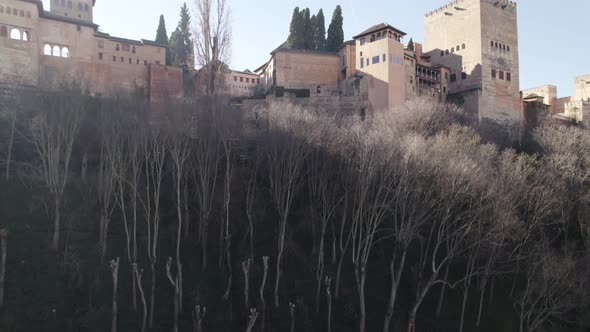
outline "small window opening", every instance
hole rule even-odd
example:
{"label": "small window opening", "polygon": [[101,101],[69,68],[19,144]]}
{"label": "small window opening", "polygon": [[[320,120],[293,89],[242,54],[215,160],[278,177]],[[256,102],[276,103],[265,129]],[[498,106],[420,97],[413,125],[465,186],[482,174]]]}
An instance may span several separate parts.
{"label": "small window opening", "polygon": [[46,55],[51,56],[52,54],[52,49],[50,45],[49,44],[45,44],[44,49],[44,55]]}

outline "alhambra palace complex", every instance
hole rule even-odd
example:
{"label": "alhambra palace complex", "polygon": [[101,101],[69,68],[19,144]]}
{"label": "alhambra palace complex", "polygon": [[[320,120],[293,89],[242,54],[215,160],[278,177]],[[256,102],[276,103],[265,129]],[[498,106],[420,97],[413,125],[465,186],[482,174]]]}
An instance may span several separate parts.
{"label": "alhambra palace complex", "polygon": [[[275,95],[279,87],[289,97],[291,91],[307,91],[301,99],[310,105],[335,105],[361,112],[377,112],[390,109],[418,97],[457,101],[481,123],[490,122],[512,132],[523,123],[523,103],[539,103],[557,117],[582,123],[590,118],[590,75],[576,78],[575,96],[558,99],[555,85],[519,91],[519,56],[516,3],[508,0],[457,0],[424,15],[424,44],[414,43],[413,50],[404,45],[405,32],[386,23],[375,25],[344,42],[336,53],[291,49],[284,44],[273,51],[269,61],[254,71],[231,71],[226,74],[227,95],[238,97],[252,97],[259,94]],[[115,37],[99,31],[92,14],[96,0],[51,0],[51,8],[46,12],[40,0],[0,0],[0,84],[17,84],[34,87],[51,86],[68,77],[74,78],[94,94],[111,95],[119,91],[142,90],[153,104],[169,97],[180,97],[186,90],[183,85],[189,75],[198,75],[165,65],[165,47],[148,40],[137,41]]]}

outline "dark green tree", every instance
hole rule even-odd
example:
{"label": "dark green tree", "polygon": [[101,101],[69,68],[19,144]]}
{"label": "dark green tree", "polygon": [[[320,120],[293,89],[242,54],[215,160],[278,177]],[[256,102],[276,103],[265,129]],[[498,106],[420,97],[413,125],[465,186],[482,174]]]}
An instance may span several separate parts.
{"label": "dark green tree", "polygon": [[328,31],[328,35],[326,45],[326,50],[330,52],[336,52],[341,45],[344,41],[343,22],[342,10],[339,4],[334,11],[330,25]]}
{"label": "dark green tree", "polygon": [[407,49],[413,51],[414,51],[414,43],[412,38],[411,37],[408,43],[407,48]]}
{"label": "dark green tree", "polygon": [[314,49],[320,51],[324,51],[326,48],[326,38],[325,19],[322,8],[320,9],[316,17],[314,28],[314,33],[313,37],[314,41]]}
{"label": "dark green tree", "polygon": [[304,24],[302,14],[305,12],[299,10],[299,7],[296,7],[294,10],[290,26],[290,31],[288,39],[288,48],[298,49],[303,48],[304,40]]}
{"label": "dark green tree", "polygon": [[155,42],[165,46],[167,47],[166,52],[166,65],[171,65],[171,57],[169,44],[169,40],[166,29],[164,16],[162,15],[161,14],[160,18],[156,37]]}
{"label": "dark green tree", "polygon": [[313,41],[314,29],[312,22],[309,8],[307,8],[301,13],[303,13],[302,17],[303,21],[303,49],[314,49]]}
{"label": "dark green tree", "polygon": [[191,21],[189,10],[185,2],[180,10],[180,21],[176,30],[171,35],[170,40],[171,64],[178,67],[183,67],[185,66],[190,69],[194,69],[194,48],[190,29]]}

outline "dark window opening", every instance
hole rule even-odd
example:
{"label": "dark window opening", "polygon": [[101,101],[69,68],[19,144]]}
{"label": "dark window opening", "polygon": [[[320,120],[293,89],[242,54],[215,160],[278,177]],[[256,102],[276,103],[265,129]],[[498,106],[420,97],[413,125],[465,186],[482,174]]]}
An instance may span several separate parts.
{"label": "dark window opening", "polygon": [[113,62],[116,62],[116,56],[113,56]]}
{"label": "dark window opening", "polygon": [[118,44],[116,44],[115,50],[118,51],[120,51],[120,45]]}
{"label": "dark window opening", "polygon": [[504,79],[504,72],[503,71],[499,71],[499,79],[502,80]]}
{"label": "dark window opening", "polygon": [[364,68],[364,60],[362,57],[360,60],[360,67],[363,68]]}
{"label": "dark window opening", "polygon": [[462,49],[465,49],[466,48],[466,44],[462,44]]}
{"label": "dark window opening", "polygon": [[122,57],[120,59],[122,64],[123,62],[124,64],[124,57]]}
{"label": "dark window opening", "polygon": [[98,53],[98,58],[99,60],[103,60],[103,53]]}
{"label": "dark window opening", "polygon": [[136,52],[136,48],[134,47],[132,47],[132,53],[135,54]]}
{"label": "dark window opening", "polygon": [[380,57],[378,56],[374,56],[372,59],[372,63],[374,64],[378,64],[380,61]]}
{"label": "dark window opening", "polygon": [[457,75],[453,73],[452,75],[451,73],[450,79],[451,77],[451,82],[455,82],[457,79]]}
{"label": "dark window opening", "polygon": [[8,30],[6,26],[1,26],[0,29],[0,37],[7,37],[8,35]]}
{"label": "dark window opening", "polygon": [[129,64],[132,64],[132,60],[133,59],[129,58]]}
{"label": "dark window opening", "polygon": [[506,75],[506,79],[507,81],[511,81],[511,73],[507,72]]}
{"label": "dark window opening", "polygon": [[491,70],[492,79],[496,79],[496,70],[494,69]]}
{"label": "dark window opening", "polygon": [[467,78],[467,73],[463,72],[462,72],[461,76],[462,80],[468,79]]}

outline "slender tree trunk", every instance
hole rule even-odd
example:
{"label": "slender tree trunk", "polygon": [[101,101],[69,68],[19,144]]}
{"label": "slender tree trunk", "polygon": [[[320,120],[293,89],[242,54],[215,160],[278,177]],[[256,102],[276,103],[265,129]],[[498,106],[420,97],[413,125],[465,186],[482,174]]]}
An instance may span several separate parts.
{"label": "slender tree trunk", "polygon": [[251,315],[249,316],[249,320],[246,332],[251,332],[256,322],[258,315],[255,308],[250,309]]}
{"label": "slender tree trunk", "polygon": [[341,272],[344,259],[345,256],[343,252],[342,252],[340,257],[339,259],[336,276],[335,293],[335,298],[338,299],[340,294],[340,286]]}
{"label": "slender tree trunk", "polygon": [[12,153],[12,148],[13,150],[16,122],[16,110],[13,110],[13,118],[12,118],[10,134],[7,153],[6,162],[5,177],[6,181],[8,181],[10,177],[10,172]]}
{"label": "slender tree trunk", "polygon": [[244,298],[246,310],[250,308],[249,301],[249,273],[252,261],[251,259],[247,259],[246,261],[242,262],[242,268],[244,275]]}
{"label": "slender tree trunk", "polygon": [[177,212],[178,218],[176,252],[176,263],[178,268],[177,275],[177,286],[179,294],[178,295],[178,306],[180,307],[176,309],[182,311],[182,292],[183,294],[182,283],[181,261],[180,254],[180,246],[182,230],[182,214],[181,207],[182,209],[181,184],[181,168],[177,172]]}
{"label": "slender tree trunk", "polygon": [[254,250],[254,227],[252,217],[250,212],[248,212],[247,215],[249,225],[250,241],[250,259],[253,260],[255,255]]}
{"label": "slender tree trunk", "polygon": [[0,261],[0,308],[2,308],[4,304],[4,300],[5,278],[6,269],[7,249],[7,241],[8,231],[5,229],[0,230],[0,243],[1,251],[0,256],[1,254]]}
{"label": "slender tree trunk", "polygon": [[332,306],[331,285],[331,278],[327,277],[326,276],[325,283],[326,288],[327,304],[328,309],[327,312],[327,332],[331,332],[331,326]]}
{"label": "slender tree trunk", "polygon": [[295,304],[291,303],[289,303],[290,312],[291,322],[290,328],[290,332],[295,332]]}
{"label": "slender tree trunk", "polygon": [[149,327],[150,331],[153,327],[154,315],[155,303],[155,299],[156,277],[155,266],[156,262],[153,258],[151,261],[151,286],[150,307]]}
{"label": "slender tree trunk", "polygon": [[231,265],[231,255],[230,251],[231,241],[231,235],[228,235],[226,239],[226,257],[229,276],[228,277],[228,281],[226,291],[224,295],[224,300],[228,300],[230,296],[233,278],[233,269]]}
{"label": "slender tree trunk", "polygon": [[188,192],[189,194],[188,187],[188,180],[184,182],[183,195],[184,205],[183,203],[184,211],[184,236],[185,240],[189,238],[189,229],[190,221],[189,223],[190,217],[189,201]]}
{"label": "slender tree trunk", "polygon": [[85,151],[83,155],[82,162],[82,168],[81,172],[82,182],[85,184],[87,184],[87,176],[88,158],[88,153]]}
{"label": "slender tree trunk", "polygon": [[110,266],[112,274],[113,280],[112,306],[112,313],[111,332],[117,332],[117,296],[118,276],[119,262],[119,258],[110,262]]}
{"label": "slender tree trunk", "polygon": [[279,234],[278,245],[277,261],[276,270],[276,275],[274,293],[274,303],[276,308],[280,307],[279,306],[279,288],[280,280],[282,273],[282,257],[284,249],[284,241],[285,235],[287,218],[286,215],[282,217]]}
{"label": "slender tree trunk", "polygon": [[324,264],[324,253],[325,255],[324,246],[324,241],[326,226],[327,226],[325,221],[321,233],[321,237],[319,246],[318,251],[318,261],[316,271],[316,279],[317,283],[316,288],[316,314],[319,314],[320,306],[320,301],[321,285],[323,280]]}
{"label": "slender tree trunk", "polygon": [[[444,282],[442,285],[441,283],[441,289],[438,301],[436,312],[436,317],[440,317],[444,300],[445,290],[446,292],[446,286]],[[445,283],[447,281],[450,267],[448,265],[445,271],[444,279]]]}
{"label": "slender tree trunk", "polygon": [[202,263],[201,267],[203,271],[207,269],[207,250],[208,244],[207,246],[208,238],[208,222],[203,220],[202,231],[201,237],[202,237],[201,241],[202,253]]}
{"label": "slender tree trunk", "polygon": [[438,274],[439,273],[433,273],[433,274],[423,287],[416,292],[416,297],[415,302],[410,312],[409,317],[408,324],[408,328],[407,332],[414,332],[415,330],[416,315],[419,308],[426,295],[434,283]]}
{"label": "slender tree trunk", "polygon": [[476,325],[478,327],[480,327],[482,316],[484,301],[485,294],[487,286],[488,279],[488,275],[486,274],[483,278],[482,282],[481,283],[481,291],[480,295],[478,313]]}
{"label": "slender tree trunk", "polygon": [[137,264],[134,263],[133,266],[135,278],[133,278],[137,280],[137,286],[139,290],[143,310],[142,321],[142,327],[141,331],[146,332],[147,316],[147,305],[144,291],[142,285],[142,281],[141,281],[143,273],[143,269],[142,271],[138,271]]}
{"label": "slender tree trunk", "polygon": [[260,300],[261,300],[262,315],[261,330],[264,331],[265,325],[266,304],[264,294],[265,287],[268,271],[268,261],[269,257],[264,255],[263,260],[264,270],[261,285],[259,291]]}
{"label": "slender tree trunk", "polygon": [[60,230],[60,199],[55,197],[54,202],[54,230],[52,244],[52,249],[55,253],[59,250]]}
{"label": "slender tree trunk", "polygon": [[397,294],[397,292],[401,278],[402,272],[404,268],[407,251],[408,250],[404,248],[401,254],[400,261],[398,264],[397,269],[395,263],[397,256],[395,252],[391,261],[390,265],[391,281],[391,285],[390,296],[388,305],[384,321],[384,332],[389,332],[391,320],[393,316],[394,310]]}
{"label": "slender tree trunk", "polygon": [[355,274],[359,299],[360,318],[359,323],[359,332],[365,332],[366,322],[366,316],[365,293],[366,268],[366,266],[361,264],[360,266],[355,267]]}

